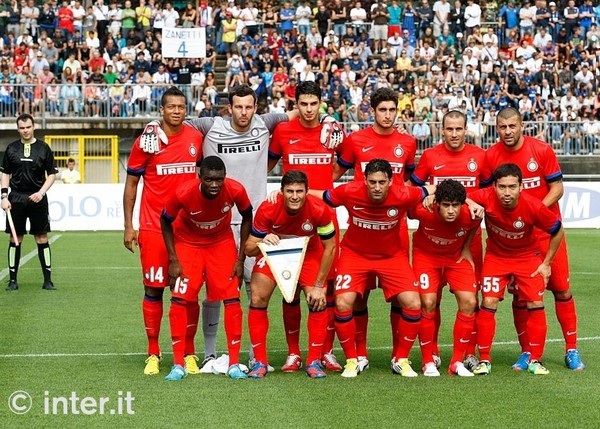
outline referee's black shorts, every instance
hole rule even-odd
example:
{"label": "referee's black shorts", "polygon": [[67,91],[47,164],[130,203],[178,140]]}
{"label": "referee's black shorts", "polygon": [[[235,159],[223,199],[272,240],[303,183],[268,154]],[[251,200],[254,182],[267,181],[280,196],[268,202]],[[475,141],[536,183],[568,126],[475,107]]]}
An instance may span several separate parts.
{"label": "referee's black shorts", "polygon": [[[46,195],[39,203],[35,203],[29,200],[29,193],[23,193],[12,191],[8,197],[11,204],[11,213],[17,235],[21,236],[27,234],[26,225],[27,218],[29,219],[30,225],[29,233],[33,235],[39,235],[47,233],[51,231],[50,227],[49,216],[48,200]],[[5,233],[10,233],[10,227],[7,220],[5,228]]]}

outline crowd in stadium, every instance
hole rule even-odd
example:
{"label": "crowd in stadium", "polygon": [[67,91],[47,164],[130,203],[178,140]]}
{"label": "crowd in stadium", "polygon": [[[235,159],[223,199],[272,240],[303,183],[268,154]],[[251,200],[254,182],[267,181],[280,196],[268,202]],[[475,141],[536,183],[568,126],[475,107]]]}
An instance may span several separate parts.
{"label": "crowd in stadium", "polygon": [[[282,112],[292,108],[296,83],[307,80],[317,80],[323,89],[323,110],[348,123],[369,122],[369,94],[376,88],[389,87],[401,92],[399,115],[404,122],[415,122],[417,137],[426,140],[434,132],[426,123],[439,121],[445,107],[463,110],[469,116],[472,137],[480,137],[486,124],[494,124],[496,111],[511,105],[518,108],[527,120],[573,122],[573,127],[560,126],[546,130],[548,140],[564,139],[572,143],[573,153],[593,152],[599,135],[600,99],[597,95],[600,6],[593,6],[592,1],[465,1],[357,1],[329,0],[286,2],[222,1],[190,3],[178,11],[171,2],[146,1],[103,4],[105,0],[61,2],[50,0],[38,8],[34,0],[0,0],[0,46],[2,53],[0,69],[0,110],[3,116],[13,116],[18,112],[45,113],[67,116],[110,116],[125,117],[156,114],[161,94],[172,83],[184,88],[189,100],[189,113],[195,116],[217,116],[220,95],[239,83],[249,83],[260,97],[262,110]],[[161,28],[174,27],[206,27],[207,57],[188,60],[161,57]],[[215,64],[218,53],[228,55],[225,84],[215,78]]]}

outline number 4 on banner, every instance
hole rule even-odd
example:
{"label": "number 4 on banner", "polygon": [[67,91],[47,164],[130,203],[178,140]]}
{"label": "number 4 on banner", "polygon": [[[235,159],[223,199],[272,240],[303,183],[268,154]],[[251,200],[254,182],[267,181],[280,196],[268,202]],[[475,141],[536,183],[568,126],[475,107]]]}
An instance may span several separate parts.
{"label": "number 4 on banner", "polygon": [[279,244],[275,246],[264,243],[258,243],[258,246],[262,253],[279,287],[286,302],[290,303],[293,301],[301,268],[304,260],[307,246],[309,241],[309,237],[298,237],[296,238],[282,239]]}
{"label": "number 4 on banner", "polygon": [[184,40],[180,45],[177,51],[177,52],[181,54],[182,57],[187,57],[188,50],[186,48],[186,43]]}

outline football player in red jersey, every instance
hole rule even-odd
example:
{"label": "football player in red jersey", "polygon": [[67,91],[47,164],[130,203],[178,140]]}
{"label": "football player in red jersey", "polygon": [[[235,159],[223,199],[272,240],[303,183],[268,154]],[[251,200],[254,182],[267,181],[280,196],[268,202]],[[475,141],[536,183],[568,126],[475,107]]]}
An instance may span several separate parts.
{"label": "football player in red jersey", "polygon": [[407,250],[398,238],[401,221],[406,215],[407,210],[423,200],[429,193],[435,191],[435,186],[416,187],[398,186],[393,185],[393,168],[387,160],[373,159],[365,167],[363,182],[352,182],[324,192],[316,191],[310,192],[321,196],[332,207],[345,206],[349,213],[349,227],[341,242],[341,249],[336,280],[336,298],[335,321],[336,331],[347,360],[342,377],[356,377],[361,371],[355,342],[356,326],[353,312],[355,299],[364,295],[373,274],[377,275],[386,300],[396,302],[400,310],[400,316],[392,331],[399,332],[398,345],[392,358],[392,371],[406,377],[418,376],[411,367],[408,358],[410,351],[419,331],[421,308],[418,286],[409,263]]}
{"label": "football player in red jersey", "polygon": [[[381,88],[374,91],[371,97],[371,110],[374,117],[374,125],[353,133],[347,137],[340,153],[334,173],[334,180],[338,179],[350,168],[354,168],[354,180],[362,184],[365,178],[363,171],[369,161],[376,158],[387,160],[391,165],[396,187],[408,181],[410,174],[414,169],[414,162],[416,151],[416,140],[411,135],[397,132],[394,126],[397,111],[398,97],[397,93],[388,88]],[[355,313],[357,338],[356,343],[359,359],[360,370],[368,369],[367,346],[368,311],[367,303],[369,292],[369,288],[365,294],[356,300]],[[409,244],[408,227],[405,216],[401,221],[399,232],[400,241],[408,255]],[[397,326],[401,315],[401,308],[392,300],[390,316],[392,326]],[[392,356],[397,354],[398,338],[398,333],[392,330],[393,348]],[[370,280],[370,290],[375,288],[375,279],[373,276]]]}
{"label": "football player in red jersey", "polygon": [[[563,194],[562,173],[556,155],[551,146],[545,142],[523,134],[523,122],[521,114],[515,108],[507,108],[498,113],[496,125],[500,140],[486,151],[486,162],[489,168],[493,169],[506,162],[515,163],[522,170],[524,193],[535,197],[560,217],[559,200]],[[555,311],[565,339],[565,365],[572,370],[583,370],[584,366],[577,348],[577,313],[569,282],[570,276],[566,239],[563,239],[552,266],[552,272],[547,288],[553,293],[555,300]],[[524,302],[514,299],[513,304],[513,313],[522,353],[518,360],[512,367],[516,370],[527,370],[526,364],[530,359],[526,326],[528,312]],[[550,237],[545,231],[536,230],[543,253],[548,249]]]}
{"label": "football player in red jersey", "polygon": [[312,378],[322,378],[326,376],[321,364],[321,354],[326,335],[327,320],[326,305],[326,280],[334,259],[336,251],[335,237],[336,233],[333,222],[331,210],[318,198],[308,195],[308,179],[305,173],[293,169],[284,174],[281,180],[281,193],[278,197],[276,203],[266,201],[260,205],[255,217],[251,234],[245,245],[246,255],[258,257],[251,277],[251,297],[248,321],[250,338],[256,361],[248,376],[254,378],[263,378],[267,373],[267,350],[266,345],[269,322],[267,309],[270,298],[276,286],[276,281],[259,249],[258,242],[263,242],[276,245],[282,237],[310,237],[300,274],[298,283],[305,293],[309,308],[308,325],[308,350],[306,362],[306,374]]}
{"label": "football player in red jersey", "polygon": [[[344,142],[336,148],[327,148],[319,141],[323,126],[319,119],[319,107],[321,103],[321,87],[313,81],[304,81],[297,86],[295,98],[298,111],[298,118],[278,124],[273,133],[269,147],[269,157],[268,170],[272,170],[280,159],[282,160],[282,174],[292,170],[302,171],[308,176],[310,187],[316,189],[329,189],[333,187],[333,171],[336,155],[343,148]],[[296,372],[301,366],[302,362],[299,343],[300,337],[301,313],[299,290],[296,298],[290,304],[282,299],[282,308],[285,334],[288,347],[288,356],[282,368],[283,372]],[[335,259],[327,279],[327,307],[328,319],[327,336],[323,349],[322,364],[327,370],[336,371],[342,370],[332,350],[335,335],[333,282],[335,278],[336,261]],[[335,210],[330,208],[335,228],[339,230]],[[336,235],[336,248],[339,244],[339,235]]]}
{"label": "football player in red jersey", "polygon": [[[169,259],[160,228],[160,213],[173,189],[184,183],[197,180],[196,166],[202,158],[203,136],[193,128],[182,125],[186,114],[186,97],[178,88],[170,87],[162,96],[160,109],[162,117],[161,126],[172,144],[165,146],[158,153],[146,153],[140,147],[140,137],[133,144],[127,167],[127,175],[123,197],[125,230],[123,239],[125,247],[132,252],[139,245],[143,277],[144,293],[142,308],[145,328],[148,341],[148,355],[144,372],[148,375],[158,374],[161,356],[159,344],[159,335],[163,311],[163,290],[169,285],[168,276]],[[136,199],[138,186],[142,177],[144,185],[141,195],[139,230],[139,234],[135,231],[133,223],[133,212]],[[197,329],[197,323],[189,327],[188,336],[193,338]],[[188,359],[193,359],[195,352],[191,350]]]}
{"label": "football player in red jersey", "polygon": [[[495,312],[508,284],[514,280],[517,287],[515,293],[518,300],[525,303],[527,314],[525,326],[529,342],[528,347],[529,353],[528,372],[537,375],[545,375],[549,372],[541,363],[546,339],[547,323],[543,300],[544,292],[551,275],[551,265],[564,237],[564,233],[560,217],[537,198],[525,192],[521,169],[515,164],[501,164],[493,173],[493,188],[482,189],[469,194],[471,199],[485,208],[485,221],[488,238],[482,273],[482,304],[477,316],[478,345],[480,356],[480,362],[473,372],[479,375],[488,375],[491,370],[491,350],[496,328]],[[539,230],[543,231],[550,236],[548,248],[542,253],[538,237]]]}
{"label": "football player in red jersey", "polygon": [[[489,178],[490,173],[485,165],[485,150],[474,145],[465,142],[467,118],[465,114],[457,110],[446,112],[442,120],[442,133],[444,137],[443,143],[427,149],[423,153],[415,170],[411,175],[411,182],[417,185],[422,185],[428,182],[436,185],[447,179],[453,179],[461,183],[468,193],[479,188],[481,180]],[[438,334],[441,321],[440,312],[441,295],[439,295],[434,313],[424,312],[421,328],[429,326],[429,321],[434,317],[435,327],[433,342],[434,358],[436,364],[440,363],[438,343]],[[478,229],[477,234],[471,242],[471,254],[475,267],[476,280],[480,282],[483,257],[481,229]],[[466,351],[465,364],[470,371],[478,364],[475,357],[476,334],[474,333]],[[441,293],[441,287],[437,290]]]}
{"label": "football player in red jersey", "polygon": [[191,181],[171,190],[171,195],[161,214],[161,228],[169,258],[169,283],[172,295],[169,315],[174,358],[174,364],[166,380],[173,381],[180,380],[188,374],[184,366],[184,358],[193,348],[194,337],[186,334],[187,326],[198,322],[196,310],[188,311],[189,306],[196,307],[202,283],[207,282],[207,296],[209,300],[224,303],[224,321],[229,357],[228,376],[234,379],[248,378],[239,365],[239,356],[242,332],[242,310],[240,302],[239,288],[242,282],[245,255],[243,249],[237,250],[231,225],[233,208],[237,208],[242,218],[239,241],[244,243],[249,235],[252,222],[252,206],[246,190],[240,182],[226,177],[226,166],[218,156],[209,156],[202,161],[199,173],[200,181]]}
{"label": "football player in red jersey", "polygon": [[418,228],[413,234],[412,259],[414,273],[420,285],[422,316],[421,325],[419,334],[424,365],[423,372],[425,376],[440,376],[433,357],[435,350],[433,346],[435,328],[433,317],[424,317],[428,315],[433,315],[440,290],[447,281],[457,301],[458,307],[453,332],[453,352],[448,371],[450,375],[474,376],[463,364],[465,353],[474,329],[477,286],[472,257],[470,250],[470,244],[480,225],[481,219],[472,219],[471,214],[465,203],[467,194],[464,186],[453,178],[438,182],[435,194],[435,203],[432,211],[420,205],[409,210],[409,218],[420,220]]}

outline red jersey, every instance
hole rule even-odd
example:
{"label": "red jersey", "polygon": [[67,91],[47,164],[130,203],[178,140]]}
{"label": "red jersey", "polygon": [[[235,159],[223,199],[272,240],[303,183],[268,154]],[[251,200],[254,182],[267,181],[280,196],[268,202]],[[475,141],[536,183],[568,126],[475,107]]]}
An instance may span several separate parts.
{"label": "red jersey", "polygon": [[457,152],[449,150],[444,143],[424,150],[417,166],[411,177],[411,181],[417,185],[421,186],[428,182],[431,184],[436,185],[445,180],[450,179],[454,179],[463,185],[468,192],[479,188],[480,180],[489,178],[490,174],[488,170],[485,166],[485,150],[471,144],[466,144],[461,151]]}
{"label": "red jersey", "polygon": [[398,238],[401,219],[405,216],[407,210],[421,201],[426,195],[422,187],[390,186],[386,200],[380,203],[375,203],[369,198],[366,185],[362,182],[351,182],[325,192],[323,198],[332,207],[345,206],[349,214],[349,226],[342,240],[341,245],[359,254],[379,259],[391,257],[401,251],[408,252],[408,248],[403,250],[401,242]]}
{"label": "red jersey", "polygon": [[383,135],[376,133],[372,127],[369,127],[351,134],[346,139],[337,161],[340,166],[347,169],[354,168],[354,180],[363,183],[365,178],[364,173],[364,169],[369,161],[376,158],[387,160],[391,164],[396,184],[403,184],[405,172],[409,172],[413,171],[415,166],[416,142],[415,138],[407,134],[401,134],[395,131],[389,135]]}
{"label": "red jersey", "polygon": [[469,197],[485,208],[485,222],[488,236],[487,241],[487,252],[499,256],[509,258],[518,264],[518,257],[524,256],[528,257],[540,252],[539,242],[534,233],[534,228],[538,228],[548,234],[553,235],[561,228],[561,222],[558,216],[549,209],[539,200],[530,195],[522,192],[516,207],[512,209],[504,208],[497,196],[494,188],[486,188],[472,192]]}
{"label": "red jersey", "polygon": [[309,188],[314,189],[328,189],[333,187],[333,173],[334,153],[341,150],[343,143],[335,151],[324,147],[320,142],[320,135],[322,126],[307,128],[302,125],[299,118],[290,121],[279,123],[273,132],[269,148],[269,158],[277,160],[282,158],[283,173],[292,170],[299,170],[305,173],[309,179]]}
{"label": "red jersey", "polygon": [[139,146],[139,138],[134,142],[127,166],[127,174],[143,177],[143,186],[140,207],[140,216],[139,220],[140,230],[151,230],[161,232],[160,215],[165,204],[175,189],[185,182],[197,180],[196,167],[202,158],[202,146],[203,138],[201,133],[191,127],[184,125],[180,134],[169,136],[169,143],[162,146],[162,150],[156,154],[150,154],[143,151]]}
{"label": "red jersey", "polygon": [[305,203],[298,213],[290,214],[286,211],[282,195],[278,195],[277,202],[273,204],[267,201],[263,202],[259,207],[254,218],[251,235],[263,239],[267,234],[272,233],[282,238],[310,237],[306,252],[323,252],[323,246],[315,237],[315,232],[322,239],[328,239],[334,237],[335,233],[331,210],[320,200],[308,194]]}
{"label": "red jersey", "polygon": [[[534,138],[529,136],[523,136],[524,141],[522,147],[516,151],[512,151],[506,148],[503,143],[499,142],[489,148],[486,153],[486,162],[491,172],[492,172],[499,166],[506,163],[513,163],[519,166],[522,172],[524,193],[531,195],[541,201],[545,198],[549,191],[550,187],[550,183],[562,180],[562,172],[555,153],[551,146],[543,141]],[[555,214],[560,217],[560,211],[557,203],[549,207]],[[488,183],[494,179],[488,179]]]}
{"label": "red jersey", "polygon": [[162,212],[162,216],[173,222],[173,228],[176,240],[180,242],[194,246],[208,246],[227,239],[233,239],[233,233],[231,228],[232,208],[235,206],[241,214],[251,213],[252,209],[251,203],[245,189],[241,183],[226,177],[221,191],[216,198],[212,199],[206,197],[200,190],[200,180],[190,181],[175,189]]}
{"label": "red jersey", "polygon": [[417,230],[413,234],[413,248],[417,248],[426,253],[434,256],[447,257],[459,257],[469,232],[479,226],[480,220],[476,219],[472,220],[468,207],[463,203],[457,219],[451,223],[446,221],[438,214],[438,206],[436,205],[432,212],[419,205],[409,211],[410,218],[419,220],[419,225]]}

